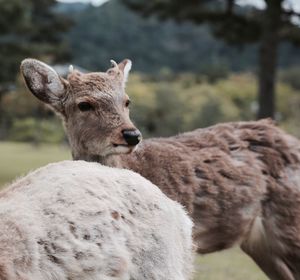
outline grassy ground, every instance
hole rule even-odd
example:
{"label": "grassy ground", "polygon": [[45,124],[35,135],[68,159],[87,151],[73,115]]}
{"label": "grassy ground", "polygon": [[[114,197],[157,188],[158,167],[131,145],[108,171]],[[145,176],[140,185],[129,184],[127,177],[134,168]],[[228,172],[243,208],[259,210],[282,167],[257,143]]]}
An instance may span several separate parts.
{"label": "grassy ground", "polygon": [[251,259],[239,249],[235,248],[236,249],[232,249],[224,251],[203,256],[198,256],[196,260],[195,267],[195,275],[194,280],[259,280],[267,280],[268,278],[262,273]]}
{"label": "grassy ground", "polygon": [[29,171],[37,168],[51,162],[59,161],[65,159],[71,159],[70,152],[66,148],[62,147],[43,145],[36,147],[28,144],[20,143],[0,142],[0,187],[17,177],[25,174]]}
{"label": "grassy ground", "polygon": [[[47,145],[48,146],[42,145],[38,147],[34,147],[28,144],[18,143],[0,142],[0,187],[17,177],[45,164],[66,159],[70,159],[70,153],[67,148]],[[218,253],[197,257],[195,265],[195,275],[194,279],[211,280],[266,280],[267,278],[259,270],[251,260],[238,249],[234,249]]]}

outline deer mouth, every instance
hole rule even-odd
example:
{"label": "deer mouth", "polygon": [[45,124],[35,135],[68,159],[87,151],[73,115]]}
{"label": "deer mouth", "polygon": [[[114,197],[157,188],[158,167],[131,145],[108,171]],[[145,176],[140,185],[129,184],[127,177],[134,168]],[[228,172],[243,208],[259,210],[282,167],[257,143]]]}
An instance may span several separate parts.
{"label": "deer mouth", "polygon": [[114,153],[121,154],[127,154],[131,153],[135,149],[137,145],[134,145],[134,146],[126,144],[122,144],[112,143],[112,145],[114,149]]}
{"label": "deer mouth", "polygon": [[122,147],[133,148],[137,146],[137,145],[122,144],[112,143],[112,144],[114,148],[118,147]]}
{"label": "deer mouth", "polygon": [[129,147],[128,144],[122,144],[112,143],[113,147]]}

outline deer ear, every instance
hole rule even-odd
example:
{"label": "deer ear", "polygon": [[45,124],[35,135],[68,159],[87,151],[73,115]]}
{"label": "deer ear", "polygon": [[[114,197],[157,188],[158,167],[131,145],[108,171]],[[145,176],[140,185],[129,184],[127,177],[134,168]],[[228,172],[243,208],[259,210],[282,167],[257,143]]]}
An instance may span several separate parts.
{"label": "deer ear", "polygon": [[128,78],[129,72],[131,69],[132,65],[132,61],[128,59],[124,59],[123,61],[118,64],[118,68],[122,71],[124,79],[124,85],[127,82]]}
{"label": "deer ear", "polygon": [[21,64],[21,72],[23,76],[27,86],[32,93],[40,100],[54,108],[56,111],[60,112],[63,110],[62,105],[62,101],[66,94],[66,81],[61,78],[55,71],[55,70],[46,64],[42,62],[35,59],[24,59]]}

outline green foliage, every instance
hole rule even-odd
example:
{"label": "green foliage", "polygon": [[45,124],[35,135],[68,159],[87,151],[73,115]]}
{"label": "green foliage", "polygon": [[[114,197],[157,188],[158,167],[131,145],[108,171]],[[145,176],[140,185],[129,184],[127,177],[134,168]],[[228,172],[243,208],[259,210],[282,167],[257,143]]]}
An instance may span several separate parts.
{"label": "green foliage", "polygon": [[292,67],[294,68],[287,69],[281,72],[279,76],[282,82],[277,85],[278,97],[277,101],[278,107],[278,111],[277,115],[282,127],[289,131],[296,136],[300,137],[300,130],[299,126],[300,114],[300,85],[299,81],[300,69],[299,67]]}
{"label": "green foliage", "polygon": [[225,64],[217,64],[211,63],[213,64],[206,65],[202,65],[201,68],[200,72],[202,76],[204,76],[207,78],[208,82],[213,83],[221,79],[227,78],[229,74],[229,70],[227,65]]}
{"label": "green foliage", "polygon": [[300,90],[300,68],[299,66],[295,66],[281,71],[279,75],[280,80],[285,83],[297,90]]}
{"label": "green foliage", "polygon": [[46,120],[44,119],[40,120],[33,118],[27,118],[23,119],[15,119],[11,128],[8,138],[9,140],[23,142],[42,143],[59,143],[63,142],[65,138],[65,134],[63,129],[59,121],[55,119]]}
{"label": "green foliage", "polygon": [[122,0],[126,5],[134,11],[146,17],[153,15],[160,19],[173,19],[179,22],[192,22],[196,24],[209,24],[215,36],[230,44],[240,45],[257,43],[259,44],[258,74],[259,87],[258,92],[258,98],[259,108],[257,114],[257,118],[275,117],[275,77],[276,77],[278,50],[281,42],[289,42],[300,45],[300,27],[297,23],[300,19],[300,15],[296,9],[296,4],[293,5],[284,0],[278,0],[274,1],[264,0],[265,7],[261,8],[257,8],[255,4],[249,2],[246,8],[241,6],[240,1],[232,0],[225,0],[197,1],[189,0],[185,1],[173,0],[158,0],[154,1],[140,0]]}
{"label": "green foliage", "polygon": [[36,99],[23,85],[23,81],[19,79],[16,90],[9,92],[3,97],[2,104],[3,107],[2,112],[2,116],[8,126],[5,138],[14,141],[21,141],[37,143],[43,142],[50,143],[56,143],[63,142],[65,139],[64,132],[60,120],[54,116],[53,112]]}
{"label": "green foliage", "polygon": [[200,127],[205,127],[219,122],[239,120],[248,120],[254,118],[255,112],[252,108],[255,98],[255,87],[253,75],[234,75],[213,84],[207,82],[201,77],[190,74],[176,75],[173,80],[162,80],[164,81],[153,80],[144,76],[136,75],[132,75],[128,86],[127,91],[133,101],[131,113],[133,119],[146,136],[153,136],[157,135],[162,136],[172,135],[181,132],[186,131]]}
{"label": "green foliage", "polygon": [[[167,136],[201,127],[206,127],[221,122],[232,121],[251,120],[255,119],[257,108],[256,96],[257,86],[255,78],[252,74],[233,74],[226,78],[214,83],[205,82],[205,78],[190,74],[175,75],[170,79],[160,81],[146,76],[136,75],[132,75],[129,81],[127,91],[133,102],[131,109],[131,116],[146,137],[151,136]],[[276,114],[276,118],[280,125],[288,131],[296,136],[300,136],[300,128],[298,124],[300,117],[300,91],[293,88],[288,84],[280,82],[277,86],[278,97],[277,98],[278,110]]]}

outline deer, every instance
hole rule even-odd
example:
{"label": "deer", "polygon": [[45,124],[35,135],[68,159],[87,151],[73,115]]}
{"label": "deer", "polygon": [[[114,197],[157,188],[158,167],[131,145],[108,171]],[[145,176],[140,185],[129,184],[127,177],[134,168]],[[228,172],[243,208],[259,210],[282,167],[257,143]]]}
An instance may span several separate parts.
{"label": "deer", "polygon": [[50,164],[36,170],[17,180],[0,192],[0,280],[7,280],[131,280],[147,279],[185,280],[191,279],[193,260],[192,223],[182,206],[164,195],[156,186],[138,174],[128,170],[113,168],[90,162],[69,160]]}
{"label": "deer", "polygon": [[257,121],[223,123],[165,138],[152,138],[141,141],[142,136],[129,117],[129,107],[130,101],[125,89],[132,63],[128,58],[119,63],[111,60],[112,66],[105,72],[82,73],[72,68],[66,79],[61,77],[48,65],[38,60],[27,58],[21,64],[21,73],[30,92],[56,112],[62,119],[70,145],[73,159],[95,162],[110,166],[133,170],[157,185],[167,196],[183,205],[187,210],[194,222],[193,236],[197,252],[203,254],[214,252],[237,246],[250,256],[269,278],[275,280],[291,280],[300,279],[300,144],[299,140],[283,131],[268,119]]}

